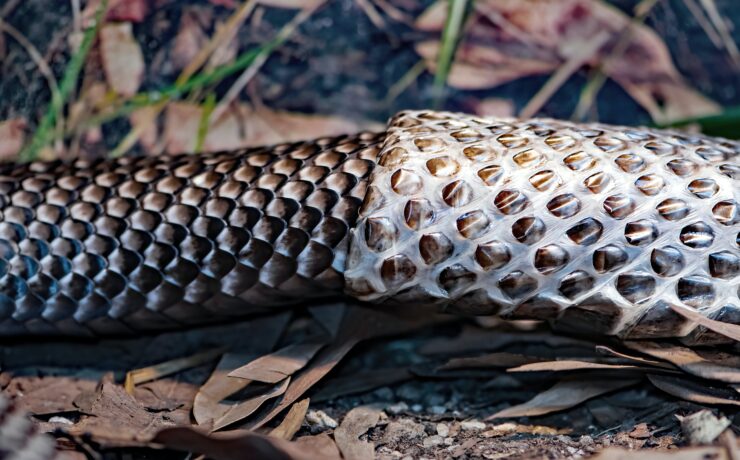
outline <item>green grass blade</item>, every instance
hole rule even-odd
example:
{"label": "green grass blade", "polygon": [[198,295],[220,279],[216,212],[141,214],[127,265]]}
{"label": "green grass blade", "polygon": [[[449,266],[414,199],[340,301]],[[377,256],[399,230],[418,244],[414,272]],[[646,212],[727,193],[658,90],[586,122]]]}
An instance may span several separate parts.
{"label": "green grass blade", "polygon": [[690,125],[696,125],[700,127],[702,133],[709,135],[723,137],[731,139],[740,139],[740,106],[726,108],[719,114],[679,120],[664,124],[657,125],[657,127],[664,128],[682,127]]}
{"label": "green grass blade", "polygon": [[447,81],[454,57],[460,38],[468,6],[468,0],[448,0],[448,13],[442,35],[440,48],[435,76],[434,85],[436,96],[436,101],[437,107],[441,103],[445,85]]}
{"label": "green grass blade", "polygon": [[102,25],[105,11],[107,11],[108,0],[103,0],[95,13],[94,25],[85,31],[82,42],[76,53],[72,56],[66,69],[56,97],[52,97],[51,102],[30,143],[21,152],[19,156],[20,161],[32,161],[36,159],[41,149],[47,146],[52,136],[52,128],[61,114],[67,99],[77,84],[79,76],[87,56]]}

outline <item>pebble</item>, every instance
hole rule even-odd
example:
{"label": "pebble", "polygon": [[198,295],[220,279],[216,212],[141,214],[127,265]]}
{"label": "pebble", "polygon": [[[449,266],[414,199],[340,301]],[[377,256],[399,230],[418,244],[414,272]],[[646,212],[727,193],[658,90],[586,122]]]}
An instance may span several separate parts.
{"label": "pebble", "polygon": [[463,421],[460,425],[463,431],[467,431],[482,430],[486,428],[486,424],[480,421],[475,419]]}
{"label": "pebble", "polygon": [[388,444],[392,444],[397,443],[402,440],[415,440],[425,435],[425,430],[424,425],[417,423],[412,419],[404,418],[397,421],[391,421],[386,427],[383,436],[383,443]]}
{"label": "pebble", "polygon": [[422,394],[417,385],[411,384],[405,384],[396,390],[396,396],[403,399],[410,401],[418,401],[422,398]]}
{"label": "pebble", "polygon": [[306,422],[312,427],[320,429],[336,428],[339,424],[337,422],[323,411],[321,410],[309,410],[305,417]]}
{"label": "pebble", "polygon": [[443,437],[447,437],[449,433],[450,430],[448,425],[444,423],[437,423],[436,428],[436,430],[437,434]]}
{"label": "pebble", "polygon": [[437,435],[433,435],[428,437],[423,440],[423,447],[427,448],[437,446],[443,443],[445,439],[441,436]]}
{"label": "pebble", "polygon": [[444,406],[435,405],[428,408],[429,412],[430,412],[435,415],[440,415],[444,414],[447,410]]}
{"label": "pebble", "polygon": [[390,413],[393,414],[398,414],[406,411],[410,408],[409,407],[405,402],[400,402],[387,406],[385,410]]}
{"label": "pebble", "polygon": [[423,410],[423,406],[420,404],[415,404],[411,406],[411,410],[414,412],[420,412]]}
{"label": "pebble", "polygon": [[382,387],[371,393],[376,396],[377,400],[384,401],[392,401],[395,396],[393,390],[388,387]]}

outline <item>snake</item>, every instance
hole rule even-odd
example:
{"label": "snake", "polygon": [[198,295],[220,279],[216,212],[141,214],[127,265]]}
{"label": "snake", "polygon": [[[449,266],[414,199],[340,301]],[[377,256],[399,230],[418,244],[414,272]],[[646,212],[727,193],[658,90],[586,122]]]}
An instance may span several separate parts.
{"label": "snake", "polygon": [[0,336],[104,336],[137,334],[235,320],[309,302],[340,298],[382,308],[418,305],[446,313],[548,321],[558,328],[625,339],[676,338],[693,345],[725,344],[729,339],[674,311],[676,306],[693,310],[709,320],[740,325],[740,142],[685,132],[543,119],[488,118],[465,114],[424,110],[400,112],[389,120],[384,132],[371,132],[211,153],[5,163],[0,166]]}

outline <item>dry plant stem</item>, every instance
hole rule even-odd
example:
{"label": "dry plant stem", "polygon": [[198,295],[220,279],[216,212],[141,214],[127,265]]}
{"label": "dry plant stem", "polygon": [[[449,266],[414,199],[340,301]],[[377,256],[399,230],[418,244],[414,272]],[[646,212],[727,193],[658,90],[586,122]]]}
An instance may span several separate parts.
{"label": "dry plant stem", "polygon": [[391,87],[383,101],[383,105],[389,105],[394,101],[423,73],[426,67],[424,59],[420,60],[413,66],[395,83]]}
{"label": "dry plant stem", "polygon": [[657,3],[658,0],[642,0],[635,8],[636,14],[634,18],[621,34],[616,44],[611,53],[602,60],[601,64],[592,72],[588,82],[581,93],[578,103],[571,119],[576,120],[583,120],[594,103],[596,96],[605,82],[607,77],[604,70],[609,68],[611,62],[620,58],[626,51],[630,43],[635,27],[643,23],[645,19],[652,9]]}
{"label": "dry plant stem", "polygon": [[[245,21],[256,5],[256,0],[249,0],[240,7],[227,21],[224,27],[220,28],[212,39],[199,52],[180,74],[174,85],[179,86],[185,85],[194,74],[200,68],[206,63],[213,52],[235,35],[240,25]],[[154,105],[151,113],[149,123],[142,123],[130,131],[126,136],[110,153],[110,157],[119,157],[123,155],[134,146],[139,139],[146,126],[151,123],[155,123],[158,116],[165,108],[170,98],[165,98],[164,100]]]}
{"label": "dry plant stem", "polygon": [[702,28],[707,36],[718,49],[725,47],[723,46],[722,39],[707,18],[702,9],[696,2],[696,0],[684,0],[684,3],[692,15]]}
{"label": "dry plant stem", "polygon": [[566,81],[579,69],[587,62],[596,55],[603,45],[606,44],[610,37],[610,33],[606,31],[602,31],[595,37],[576,52],[552,75],[521,111],[519,116],[524,119],[533,117]]}
{"label": "dry plant stem", "polygon": [[183,70],[176,81],[176,84],[184,84],[192,76],[197,72],[197,70],[207,62],[212,53],[224,43],[233,38],[240,26],[252,12],[257,3],[256,0],[249,0],[243,4],[239,8],[227,21],[224,26],[218,30],[213,38],[206,44]]}
{"label": "dry plant stem", "polygon": [[47,81],[51,93],[53,98],[61,98],[61,96],[58,83],[51,69],[38,50],[23,34],[11,25],[0,19],[0,31],[8,34],[24,48],[33,62]]}
{"label": "dry plant stem", "polygon": [[256,57],[251,65],[247,67],[227,92],[223,98],[217,105],[210,115],[210,122],[218,121],[227,110],[230,104],[238,97],[241,92],[257,73],[267,60],[273,51],[295,32],[295,30],[319,8],[325,3],[322,2],[302,10],[288,23],[280,30],[275,39],[266,45]]}
{"label": "dry plant stem", "polygon": [[[0,18],[0,31],[8,34],[15,40],[25,49],[29,56],[46,80],[52,96],[52,100],[61,100],[62,98],[58,83],[51,69],[48,65],[46,61],[35,46],[19,31],[11,25],[4,21]],[[62,116],[57,117],[55,128],[57,149],[61,151],[61,141],[60,137],[64,130],[64,120]]]}
{"label": "dry plant stem", "polygon": [[714,0],[699,0],[719,35],[724,46],[730,56],[735,67],[740,69],[740,52],[730,32],[724,19],[719,12],[717,8]]}
{"label": "dry plant stem", "polygon": [[379,29],[385,29],[386,25],[384,20],[375,7],[369,0],[355,0],[358,6],[362,9],[373,24]]}
{"label": "dry plant stem", "polygon": [[186,357],[171,360],[151,366],[130,371],[126,374],[124,386],[127,393],[132,394],[136,385],[161,378],[178,372],[205,364],[216,359],[227,350],[221,346],[220,348],[209,350]]}

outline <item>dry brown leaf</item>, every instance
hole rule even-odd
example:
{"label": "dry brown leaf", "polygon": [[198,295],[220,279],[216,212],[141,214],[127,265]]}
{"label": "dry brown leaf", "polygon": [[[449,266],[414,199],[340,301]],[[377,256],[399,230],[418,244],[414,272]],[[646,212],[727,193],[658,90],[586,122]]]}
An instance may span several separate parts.
{"label": "dry brown leaf", "polygon": [[83,392],[94,392],[98,383],[90,378],[94,375],[90,375],[84,378],[62,376],[51,378],[47,377],[25,376],[12,377],[9,383],[3,388],[3,393],[14,399],[23,411],[35,415],[46,415],[63,412],[69,412],[78,410],[73,403],[76,397]]}
{"label": "dry brown leaf", "polygon": [[389,311],[377,307],[371,308],[366,308],[356,305],[348,305],[340,327],[338,337],[330,344],[318,353],[308,366],[296,375],[280,402],[270,411],[249,424],[250,428],[256,429],[262,426],[292,404],[336,366],[343,357],[360,341],[379,336],[398,334],[411,331],[420,327],[440,321],[440,317],[430,314],[426,308],[410,306],[406,309]]}
{"label": "dry brown leaf", "polygon": [[561,336],[550,333],[516,333],[470,327],[464,327],[460,334],[453,338],[443,338],[433,339],[422,345],[419,351],[425,355],[448,354],[466,353],[474,351],[493,351],[516,344],[542,344],[552,348],[565,347],[576,347],[591,350],[594,343],[565,336]]}
{"label": "dry brown leaf", "polygon": [[452,358],[444,364],[436,368],[436,370],[446,370],[470,368],[508,368],[538,362],[544,360],[541,358],[512,353],[501,352],[497,353],[492,353],[480,356]]}
{"label": "dry brown leaf", "polygon": [[704,378],[718,380],[729,383],[740,383],[740,360],[737,356],[725,354],[719,356],[717,360],[710,360],[700,355],[695,351],[685,347],[663,342],[633,341],[626,341],[625,345],[633,350],[670,362],[688,373]]}
{"label": "dry brown leaf", "polygon": [[126,97],[130,97],[136,94],[143,78],[145,67],[143,54],[138,43],[133,35],[132,23],[128,22],[105,24],[100,31],[100,51],[107,82],[116,93]]}
{"label": "dry brown leaf", "polygon": [[162,428],[173,425],[172,421],[164,414],[151,412],[145,408],[126,392],[124,388],[111,382],[102,382],[94,393],[80,395],[75,403],[85,414],[77,424],[64,430],[74,435],[90,435],[96,442],[113,444],[135,442],[147,442]]}
{"label": "dry brown leaf", "polygon": [[22,148],[25,141],[25,131],[27,124],[26,120],[21,118],[17,118],[0,122],[0,161],[11,161],[17,159],[18,154]]}
{"label": "dry brown leaf", "polygon": [[113,0],[109,2],[109,7],[105,18],[109,21],[128,21],[136,23],[142,22],[146,17],[149,12],[149,4],[151,0]]}
{"label": "dry brown leaf", "polygon": [[509,417],[537,416],[571,408],[589,399],[638,383],[639,379],[621,379],[613,378],[609,379],[588,380],[584,379],[561,381],[549,389],[539,394],[529,401],[500,411],[487,418],[487,420]]}
{"label": "dry brown leaf", "polygon": [[514,368],[508,369],[507,372],[540,372],[545,371],[556,372],[582,370],[627,370],[631,371],[650,370],[650,368],[639,366],[602,363],[574,360],[560,360],[556,361],[538,362],[526,364]]}
{"label": "dry brown leaf", "polygon": [[148,382],[154,380],[188,369],[202,365],[215,360],[221,356],[224,352],[226,348],[217,348],[219,349],[209,350],[185,357],[171,360],[151,366],[146,367],[133,370],[126,373],[124,387],[129,394],[133,394],[134,388],[137,384]]}
{"label": "dry brown leaf", "polygon": [[[254,110],[245,104],[233,104],[230,109],[217,119],[210,121],[202,150],[207,152],[234,149],[251,146],[266,145],[284,142],[290,142],[325,136],[332,136],[354,132],[361,130],[357,124],[338,117],[299,114],[274,111],[267,109]],[[183,102],[178,102],[169,105],[166,112],[164,136],[167,153],[192,152],[195,148],[202,117],[202,109],[199,105]]]}
{"label": "dry brown leaf", "polygon": [[160,111],[157,107],[150,106],[137,109],[130,114],[129,119],[133,129],[139,131],[139,144],[143,147],[146,152],[151,153],[155,151],[159,135],[159,130],[156,121]]}
{"label": "dry brown leaf", "polygon": [[[493,88],[508,82],[527,76],[545,74],[552,71],[560,64],[556,61],[552,62],[508,55],[495,49],[476,45],[461,45],[456,52],[456,59],[451,66],[447,82],[451,86],[459,89],[470,90]],[[435,73],[440,45],[436,39],[415,44],[415,48],[418,54],[423,57],[430,71]]]}
{"label": "dry brown leaf", "polygon": [[344,459],[349,460],[372,460],[375,456],[375,445],[371,442],[359,440],[359,438],[376,425],[380,419],[381,411],[378,407],[370,406],[361,406],[352,409],[347,413],[339,426],[334,432],[334,436],[336,443],[340,450]]}
{"label": "dry brown leaf", "polygon": [[172,65],[175,70],[181,70],[189,64],[208,41],[208,37],[204,29],[208,26],[203,17],[203,13],[201,9],[191,7],[189,8],[184,8],[180,20],[179,28],[175,39],[170,58]]}
{"label": "dry brown leaf", "polygon": [[706,317],[697,311],[690,308],[672,304],[669,304],[669,307],[678,314],[701,325],[710,330],[739,342],[740,342],[740,326],[723,322],[712,320]]}
{"label": "dry brown leaf", "polygon": [[290,376],[281,382],[275,385],[269,390],[262,393],[256,396],[237,403],[230,405],[229,409],[218,419],[213,422],[212,430],[219,430],[223,428],[246,418],[253,414],[258,409],[267,401],[278,397],[285,393],[290,383]]}
{"label": "dry brown leaf", "polygon": [[249,425],[251,429],[256,429],[268,422],[303,395],[304,393],[336,366],[341,359],[350,351],[359,340],[357,339],[347,339],[330,345],[323,349],[315,358],[310,365],[295,377],[280,402],[268,413],[259,419],[255,420]]}
{"label": "dry brown leaf", "polygon": [[313,445],[306,443],[289,442],[282,439],[265,436],[240,430],[234,432],[214,434],[209,435],[191,428],[178,427],[161,430],[154,438],[154,442],[176,450],[199,453],[215,460],[312,460],[320,458],[330,460],[340,460],[338,453],[332,455],[331,450],[326,448],[326,442]]}
{"label": "dry brown leaf", "polygon": [[339,377],[326,381],[321,390],[313,396],[314,401],[320,402],[334,399],[343,396],[367,392],[383,386],[392,385],[411,379],[413,375],[408,368],[391,368],[389,369],[375,369],[363,372],[354,372],[350,375]]}
{"label": "dry brown leaf", "polygon": [[309,312],[315,321],[317,321],[327,333],[330,338],[334,338],[338,335],[340,327],[347,310],[347,304],[343,302],[338,302],[313,306],[308,308]]}
{"label": "dry brown leaf", "polygon": [[278,8],[289,9],[307,9],[316,7],[324,2],[326,0],[257,0],[259,4],[266,6]]}
{"label": "dry brown leaf", "polygon": [[270,354],[260,357],[241,367],[229,373],[230,377],[245,379],[268,383],[276,383],[292,375],[297,371],[305,367],[310,360],[325,344],[319,343],[298,343],[283,348]]}
{"label": "dry brown leaf", "polygon": [[702,404],[740,406],[740,396],[737,392],[730,388],[713,385],[708,382],[674,376],[649,374],[648,377],[651,383],[661,390],[667,393],[682,399]]}
{"label": "dry brown leaf", "polygon": [[503,118],[512,117],[515,112],[515,108],[513,100],[500,98],[488,98],[477,101],[474,111],[477,115],[484,117]]}
{"label": "dry brown leaf", "polygon": [[[604,63],[604,72],[619,84],[658,121],[716,113],[721,107],[691,88],[683,81],[673,63],[667,46],[654,31],[645,25],[634,23],[631,18],[605,1],[595,0],[478,0],[475,4],[448,79],[448,84],[459,89],[479,89],[490,88],[529,75],[549,73],[577,55],[587,55],[582,51],[595,42],[598,35],[606,33],[608,37],[603,46],[585,64],[592,67]],[[415,28],[429,32],[442,32],[446,17],[446,1],[438,0],[417,19]],[[439,40],[417,44],[417,51],[424,59],[429,69],[434,72]],[[628,40],[624,53],[614,53],[621,40]]]}
{"label": "dry brown leaf", "polygon": [[284,439],[290,441],[300,429],[304,420],[310,404],[310,399],[306,398],[292,405],[287,414],[280,424],[269,432],[270,436]]}
{"label": "dry brown leaf", "polygon": [[705,460],[709,459],[716,460],[730,460],[725,450],[718,447],[686,448],[663,451],[651,449],[649,450],[639,450],[614,447],[610,447],[603,450],[596,455],[590,458],[593,460]]}
{"label": "dry brown leaf", "polygon": [[221,418],[230,409],[230,405],[221,401],[247,386],[251,381],[227,377],[230,372],[262,353],[270,353],[286,327],[289,317],[289,313],[275,316],[255,319],[245,324],[244,336],[251,339],[248,344],[249,353],[229,353],[224,355],[210,377],[202,386],[194,400],[193,409],[194,418],[199,425],[211,424],[216,420]]}
{"label": "dry brown leaf", "polygon": [[599,353],[615,357],[637,365],[644,365],[656,367],[659,367],[670,370],[676,370],[675,366],[664,362],[646,359],[638,356],[628,355],[624,353],[602,345],[597,345],[594,350]]}

